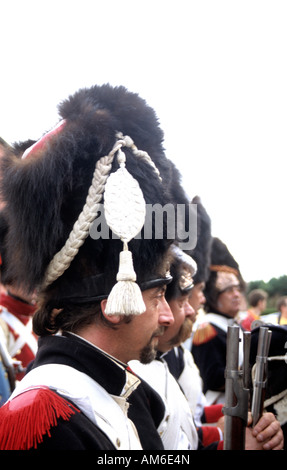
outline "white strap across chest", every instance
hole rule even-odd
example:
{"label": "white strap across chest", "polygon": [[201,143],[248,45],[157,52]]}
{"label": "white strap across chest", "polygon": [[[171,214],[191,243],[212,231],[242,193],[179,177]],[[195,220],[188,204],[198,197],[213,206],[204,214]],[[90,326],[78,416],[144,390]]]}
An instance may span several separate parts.
{"label": "white strap across chest", "polygon": [[187,450],[189,449],[196,450],[198,443],[198,437],[188,403],[174,378],[170,373],[167,365],[165,361],[161,361],[155,360],[148,364],[142,364],[138,361],[134,360],[128,363],[134,371],[154,388],[161,397],[165,405],[165,415],[158,428],[158,432],[162,440],[165,450]]}
{"label": "white strap across chest", "polygon": [[93,422],[108,436],[118,450],[138,450],[142,449],[137,432],[132,422],[128,419],[127,414],[128,404],[124,397],[118,397],[113,398],[105,389],[87,375],[76,370],[72,367],[58,364],[49,364],[32,369],[20,382],[10,398],[11,399],[30,387],[37,386],[47,386],[55,390],[62,396],[70,400]]}
{"label": "white strap across chest", "polygon": [[36,339],[32,333],[32,319],[31,317],[26,325],[25,325],[15,316],[2,307],[1,316],[12,329],[12,330],[16,332],[19,336],[12,346],[9,350],[10,356],[14,357],[19,349],[21,349],[26,343],[31,350],[35,355],[38,347]]}

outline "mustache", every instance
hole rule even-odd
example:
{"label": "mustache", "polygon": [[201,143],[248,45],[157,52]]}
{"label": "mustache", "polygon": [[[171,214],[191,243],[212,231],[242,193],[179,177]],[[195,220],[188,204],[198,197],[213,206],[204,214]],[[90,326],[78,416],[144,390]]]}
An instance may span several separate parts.
{"label": "mustache", "polygon": [[151,339],[157,336],[162,336],[165,332],[167,328],[168,327],[162,326],[160,327],[156,330],[155,331],[152,335]]}
{"label": "mustache", "polygon": [[181,333],[182,338],[182,342],[183,342],[190,337],[191,334],[193,329],[193,322],[191,318],[187,317],[184,322],[182,326]]}
{"label": "mustache", "polygon": [[169,341],[169,343],[172,347],[180,344],[187,340],[191,335],[193,327],[193,321],[188,317],[186,317],[180,329],[176,335]]}

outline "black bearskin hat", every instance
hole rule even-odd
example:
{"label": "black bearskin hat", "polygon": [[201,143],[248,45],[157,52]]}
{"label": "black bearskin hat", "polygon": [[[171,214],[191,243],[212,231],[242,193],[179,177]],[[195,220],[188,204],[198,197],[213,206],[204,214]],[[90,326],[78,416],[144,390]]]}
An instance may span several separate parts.
{"label": "black bearskin hat", "polygon": [[[146,102],[135,93],[128,92],[125,87],[113,87],[108,84],[80,90],[59,105],[60,121],[56,127],[26,151],[21,159],[9,152],[4,157],[2,165],[3,174],[1,191],[4,202],[3,216],[7,226],[5,242],[5,254],[7,261],[7,278],[31,291],[37,289],[43,292],[47,303],[52,308],[63,308],[66,304],[97,301],[107,296],[115,283],[119,265],[119,254],[123,248],[123,241],[120,236],[94,239],[88,234],[80,246],[73,249],[69,265],[47,283],[47,270],[59,253],[70,239],[74,226],[78,223],[88,198],[95,197],[90,195],[92,179],[97,181],[96,190],[103,185],[102,194],[96,195],[101,203],[107,200],[105,182],[123,165],[139,186],[146,204],[174,205],[186,203],[187,199],[181,186],[179,173],[171,161],[166,158],[163,146],[163,134],[154,111]],[[133,236],[128,242],[128,249],[132,254],[134,269],[137,281],[142,290],[151,286],[150,282],[165,278],[167,251],[173,240],[167,240],[166,230],[162,237],[149,239]],[[133,196],[129,195],[126,202],[133,202]],[[123,152],[126,161],[121,160]],[[118,161],[115,156],[117,151]]]}
{"label": "black bearskin hat", "polygon": [[[198,195],[191,200],[191,205],[196,205],[196,212],[197,222],[196,226],[197,234],[195,248],[191,250],[181,249],[175,245],[172,248],[172,254],[173,258],[170,271],[173,281],[167,286],[166,295],[167,300],[178,297],[191,290],[194,285],[206,281],[209,275],[211,244],[212,239],[211,234],[211,221]],[[185,227],[194,228],[189,226],[191,213],[186,208],[185,215],[186,213]],[[191,211],[195,210],[192,206]],[[181,287],[185,284],[185,288]]]}
{"label": "black bearskin hat", "polygon": [[[8,227],[6,219],[4,215],[4,210],[0,214],[0,251],[1,263],[0,267],[1,277],[1,283],[5,285],[6,284],[14,285],[14,280],[9,276],[7,277],[6,247],[8,231]],[[31,139],[21,142],[15,143],[12,145],[10,145],[0,137],[0,157],[6,155],[6,158],[8,158],[8,153],[11,156],[21,158],[25,150],[37,142]],[[5,205],[2,199],[1,200],[1,210]]]}
{"label": "black bearskin hat", "polygon": [[223,273],[227,273],[227,275],[233,276],[240,285],[241,289],[245,290],[245,283],[240,272],[238,264],[231,254],[227,247],[219,238],[213,237],[212,239],[210,264],[209,269],[209,275],[204,292],[206,299],[205,310],[208,312],[216,310],[216,306],[218,295],[223,291],[218,286],[218,277]]}
{"label": "black bearskin hat", "polygon": [[195,196],[192,201],[192,204],[197,204],[197,242],[195,247],[189,254],[195,261],[197,265],[197,270],[194,276],[193,275],[194,284],[196,284],[207,281],[209,275],[209,271],[211,255],[211,244],[212,240],[211,233],[211,220],[199,197]]}

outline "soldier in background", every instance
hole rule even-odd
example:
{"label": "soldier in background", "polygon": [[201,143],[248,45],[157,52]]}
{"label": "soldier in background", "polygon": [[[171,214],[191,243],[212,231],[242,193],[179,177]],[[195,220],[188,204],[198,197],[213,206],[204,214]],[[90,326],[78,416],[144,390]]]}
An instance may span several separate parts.
{"label": "soldier in background", "polygon": [[[192,203],[197,205],[197,243],[193,250],[189,253],[196,263],[197,267],[196,271],[193,275],[193,285],[188,294],[188,301],[191,307],[188,317],[186,322],[190,321],[189,332],[182,345],[172,349],[165,355],[165,359],[169,365],[170,369],[180,384],[188,398],[195,422],[197,426],[201,426],[203,422],[211,419],[203,415],[206,404],[206,398],[202,391],[203,385],[198,368],[194,362],[191,352],[191,347],[194,329],[195,331],[198,317],[202,318],[205,301],[204,290],[209,273],[211,245],[211,220],[199,197],[197,196],[193,198]],[[183,273],[183,261],[179,262],[174,274],[175,278],[178,280]],[[216,421],[221,414],[216,414],[212,413],[212,422]],[[167,292],[168,295],[171,299],[170,287]],[[219,439],[219,432],[215,435]],[[189,386],[192,381],[192,387]],[[189,268],[187,263],[186,269]]]}
{"label": "soldier in background", "polygon": [[260,319],[262,321],[268,323],[280,325],[287,325],[287,296],[283,296],[278,299],[277,304],[277,312],[261,316]]}
{"label": "soldier in background", "polygon": [[0,318],[0,407],[5,403],[11,394],[11,390],[14,385],[14,381],[10,384],[8,373],[6,360],[7,354],[4,354],[7,352],[6,345],[8,338],[9,333],[8,328],[5,322]]}
{"label": "soldier in background", "polygon": [[[2,357],[1,350],[3,346],[6,348],[9,333],[8,328],[5,322],[0,318],[0,406],[2,406],[9,397],[11,392],[11,388],[9,382],[6,369],[5,368],[5,359]],[[4,139],[0,138],[0,160],[9,146]],[[0,281],[0,293],[5,290]],[[3,206],[0,198],[0,211]],[[1,265],[1,258],[0,263]]]}
{"label": "soldier in background", "polygon": [[247,297],[248,299],[249,307],[246,312],[240,312],[238,317],[238,321],[244,330],[251,331],[251,327],[253,322],[260,319],[262,312],[264,312],[267,303],[268,295],[264,290],[260,289],[254,289],[249,293]]}
{"label": "soldier in background", "polygon": [[[228,326],[234,324],[242,303],[242,293],[245,288],[245,284],[240,272],[238,264],[233,257],[224,243],[217,238],[213,238],[211,252],[211,261],[209,277],[207,281],[204,293],[206,298],[205,311],[207,312],[203,320],[198,326],[193,336],[192,353],[195,361],[200,371],[204,386],[203,391],[207,399],[207,404],[221,403],[225,403],[225,380],[226,350],[227,330]],[[239,356],[241,361],[243,357],[242,350]]]}
{"label": "soldier in background", "polygon": [[[37,337],[33,334],[32,327],[32,322],[33,316],[36,310],[36,302],[35,295],[26,292],[18,285],[13,283],[13,279],[6,279],[7,267],[5,249],[5,239],[7,236],[7,229],[5,220],[0,213],[0,244],[1,264],[0,268],[1,278],[0,305],[0,316],[2,324],[5,324],[6,334],[2,338],[2,343],[14,364],[15,380],[19,381],[23,378],[26,368],[35,357],[37,350]],[[36,142],[30,140],[8,145],[2,138],[0,141],[0,148],[1,156],[10,153],[20,159],[26,149]],[[1,208],[4,208],[5,202],[1,199]]]}

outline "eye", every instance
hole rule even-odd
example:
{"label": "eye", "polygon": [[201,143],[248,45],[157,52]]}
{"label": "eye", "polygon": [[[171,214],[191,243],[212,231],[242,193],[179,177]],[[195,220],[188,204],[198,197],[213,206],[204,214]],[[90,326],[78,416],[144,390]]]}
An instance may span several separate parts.
{"label": "eye", "polygon": [[166,291],[162,290],[156,295],[156,298],[160,300],[161,299],[165,297],[165,292]]}
{"label": "eye", "polygon": [[158,308],[160,304],[160,299],[156,298],[154,298],[152,304],[154,308]]}

